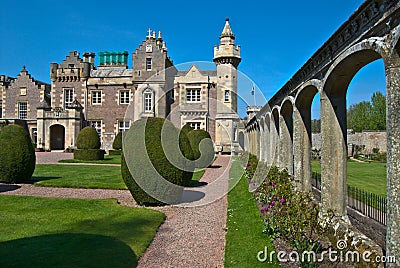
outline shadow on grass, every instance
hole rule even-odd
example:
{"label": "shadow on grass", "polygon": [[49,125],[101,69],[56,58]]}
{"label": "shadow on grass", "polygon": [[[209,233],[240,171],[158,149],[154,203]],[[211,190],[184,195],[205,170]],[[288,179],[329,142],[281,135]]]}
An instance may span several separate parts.
{"label": "shadow on grass", "polygon": [[30,180],[25,183],[32,184],[36,182],[45,181],[49,180],[58,179],[62,178],[63,177],[55,176],[32,176],[31,180]]}
{"label": "shadow on grass", "polygon": [[6,192],[15,190],[21,188],[21,187],[17,185],[5,184],[0,184],[0,193],[2,192]]}
{"label": "shadow on grass", "polygon": [[46,235],[8,241],[0,243],[0,266],[3,267],[135,267],[137,264],[137,257],[130,247],[118,239],[110,237],[98,235],[77,233],[78,234],[68,233],[62,233],[58,234]]}

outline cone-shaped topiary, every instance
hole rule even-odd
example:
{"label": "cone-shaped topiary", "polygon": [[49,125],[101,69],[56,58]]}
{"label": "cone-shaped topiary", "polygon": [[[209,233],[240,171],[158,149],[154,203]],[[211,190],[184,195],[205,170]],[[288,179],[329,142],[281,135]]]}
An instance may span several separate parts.
{"label": "cone-shaped topiary", "polygon": [[174,127],[171,122],[162,118],[149,118],[135,121],[129,130],[123,136],[123,154],[122,158],[121,171],[124,181],[137,203],[141,205],[162,205],[167,203],[171,204],[179,201],[183,190],[181,186],[185,184],[185,168],[189,172],[193,172],[194,167],[189,165],[191,162],[183,155],[186,154],[190,157],[191,147],[186,135],[180,135],[180,131]]}
{"label": "cone-shaped topiary", "polygon": [[112,146],[114,150],[121,150],[122,148],[122,132],[119,132],[114,139]]}
{"label": "cone-shaped topiary", "polygon": [[188,132],[188,137],[193,151],[193,155],[195,160],[195,168],[205,168],[212,164],[215,155],[213,142],[212,142],[210,134],[204,130],[199,129]]}
{"label": "cone-shaped topiary", "polygon": [[25,129],[17,125],[6,125],[0,132],[0,180],[9,183],[19,183],[31,179],[33,173],[35,168],[35,161],[36,161],[34,149],[30,138]]}
{"label": "cone-shaped topiary", "polygon": [[100,149],[101,143],[100,144],[100,139],[96,131],[93,127],[89,126],[87,126],[81,130],[78,136],[76,141],[76,145],[78,149]]}

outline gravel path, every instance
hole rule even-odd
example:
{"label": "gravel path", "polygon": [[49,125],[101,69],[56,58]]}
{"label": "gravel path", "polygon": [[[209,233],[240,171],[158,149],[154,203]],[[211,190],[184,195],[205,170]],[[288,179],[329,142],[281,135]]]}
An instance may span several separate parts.
{"label": "gravel path", "polygon": [[[226,226],[227,204],[227,196],[223,195],[217,200],[202,206],[192,207],[164,207],[158,209],[167,214],[167,220],[160,228],[153,241],[143,256],[139,259],[138,268],[157,267],[224,267],[225,230]],[[212,185],[218,178],[224,182],[227,190],[230,156],[219,156],[213,165],[218,168],[208,168],[205,173],[202,180]],[[214,194],[222,192],[216,187],[212,187],[216,191],[209,190],[206,194],[205,199],[211,195],[218,197]]]}
{"label": "gravel path", "polygon": [[60,160],[69,159],[71,159],[73,158],[73,153],[55,152],[36,152],[36,164],[62,164],[57,162]]}
{"label": "gravel path", "polygon": [[[185,189],[188,197],[201,193],[205,196],[196,202],[185,203],[180,206],[168,206],[152,208],[163,212],[167,215],[166,221],[160,227],[153,241],[145,253],[139,260],[138,268],[157,267],[224,267],[225,230],[226,226],[227,204],[227,193],[230,162],[230,156],[218,156],[212,167],[207,169],[201,181],[206,183],[206,186]],[[68,198],[116,198],[121,205],[132,206],[137,206],[129,191],[125,190],[81,189],[42,187],[37,187],[25,184],[17,185],[0,184],[0,194],[36,196]],[[37,164],[55,164],[58,160],[73,158],[71,153],[37,153]]]}

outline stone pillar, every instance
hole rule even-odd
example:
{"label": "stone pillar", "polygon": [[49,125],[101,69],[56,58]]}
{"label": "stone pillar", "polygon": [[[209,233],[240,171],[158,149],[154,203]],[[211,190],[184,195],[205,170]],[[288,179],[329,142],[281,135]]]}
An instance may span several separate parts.
{"label": "stone pillar", "polygon": [[264,152],[264,130],[264,121],[262,118],[259,123],[259,132],[258,130],[259,136],[259,160],[263,162],[264,162],[264,157],[265,159]]}
{"label": "stone pillar", "polygon": [[270,150],[271,162],[270,162],[272,166],[277,166],[279,162],[279,135],[277,127],[278,126],[273,120],[272,122],[273,116],[271,116],[270,129],[271,136],[270,137]]}
{"label": "stone pillar", "polygon": [[43,109],[38,109],[37,112],[37,148],[43,149],[44,151],[45,139],[45,119],[44,121],[45,114],[45,110]]}
{"label": "stone pillar", "polygon": [[312,174],[311,151],[311,106],[309,109],[300,111],[294,107],[294,111],[293,142],[294,168],[294,177],[296,184],[297,189],[307,192],[311,191],[311,178]]}
{"label": "stone pillar", "polygon": [[[287,169],[289,174],[293,174],[293,154],[291,132],[293,128],[293,124],[290,120],[286,120],[284,116],[281,113],[279,116],[279,168],[282,169]],[[290,114],[290,119],[291,119],[291,115]]]}
{"label": "stone pillar", "polygon": [[321,136],[322,140],[321,155],[321,171],[322,187],[321,192],[322,214],[325,216],[329,209],[333,209],[337,216],[347,217],[347,161],[346,132],[345,128],[346,124],[346,97],[335,99],[330,99],[325,92],[321,92]]}
{"label": "stone pillar", "polygon": [[264,123],[264,143],[265,141],[264,150],[264,155],[265,155],[264,160],[268,166],[271,162],[270,147],[270,135],[271,137],[270,130],[270,121],[269,116],[267,113]]}
{"label": "stone pillar", "polygon": [[256,155],[259,160],[260,158],[260,130],[259,125],[256,125],[255,132],[256,149]]}
{"label": "stone pillar", "polygon": [[386,252],[387,256],[396,256],[396,263],[387,264],[387,267],[400,267],[400,183],[400,116],[399,112],[400,108],[400,61],[398,57],[396,67],[386,67],[387,103],[387,222],[386,245]]}

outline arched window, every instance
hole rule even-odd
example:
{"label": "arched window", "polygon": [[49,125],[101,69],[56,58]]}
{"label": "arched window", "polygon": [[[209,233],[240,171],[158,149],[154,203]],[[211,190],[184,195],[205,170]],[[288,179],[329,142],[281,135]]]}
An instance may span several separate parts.
{"label": "arched window", "polygon": [[143,99],[144,103],[143,108],[144,106],[144,112],[148,112],[146,113],[152,112],[153,108],[153,93],[151,89],[149,88],[147,88],[143,93]]}

